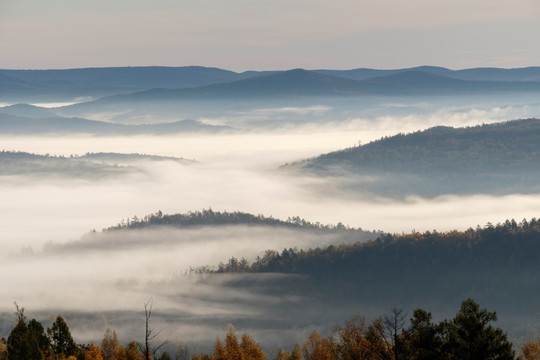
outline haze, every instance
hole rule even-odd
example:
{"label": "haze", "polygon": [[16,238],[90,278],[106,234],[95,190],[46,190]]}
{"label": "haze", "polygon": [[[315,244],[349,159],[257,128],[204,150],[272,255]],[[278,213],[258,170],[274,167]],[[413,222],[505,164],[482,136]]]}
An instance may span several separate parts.
{"label": "haze", "polygon": [[2,0],[0,4],[0,42],[10,49],[0,58],[0,68],[31,69],[106,66],[159,65],[175,66],[192,65],[217,66],[239,71],[260,69],[321,68],[354,68],[359,67],[392,68],[415,66],[426,64],[445,66],[456,69],[487,66],[514,67],[537,65],[540,55],[538,48],[534,46],[539,29],[540,4],[535,0],[497,1],[439,1],[421,0],[404,2],[395,0],[372,1],[346,1],[332,2],[307,0],[287,1],[259,1],[255,4],[246,0],[192,2],[163,0],[155,1],[96,1],[88,2],[61,0],[43,2],[34,0]]}
{"label": "haze", "polygon": [[[327,331],[357,312],[372,318],[389,309],[380,304],[356,304],[342,298],[329,305],[302,295],[292,296],[278,284],[300,282],[304,278],[281,274],[224,274],[208,277],[191,271],[202,266],[214,267],[234,256],[252,261],[269,250],[302,249],[366,240],[369,236],[356,239],[268,226],[206,226],[101,232],[125,220],[156,213],[173,214],[207,209],[243,212],[286,220],[297,216],[312,222],[396,233],[435,230],[439,232],[540,216],[540,194],[507,193],[498,196],[485,192],[466,195],[447,193],[433,197],[409,194],[399,199],[341,187],[333,177],[285,170],[284,165],[402,133],[418,132],[438,125],[464,127],[540,116],[540,47],[536,46],[540,29],[540,3],[536,0],[379,1],[263,0],[196,1],[146,0],[93,1],[53,0],[0,0],[0,42],[5,50],[0,58],[0,69],[51,69],[153,66],[149,68],[89,69],[63,72],[61,80],[52,72],[2,71],[0,78],[0,150],[74,158],[89,153],[114,153],[109,160],[93,160],[90,167],[48,165],[43,168],[13,164],[0,168],[0,281],[7,290],[0,293],[0,337],[7,337],[13,325],[13,301],[26,308],[27,316],[43,320],[46,327],[58,313],[66,316],[77,342],[99,342],[106,328],[116,329],[122,341],[141,340],[144,302],[154,298],[154,325],[172,341],[205,348],[232,322],[240,332],[247,331],[271,351],[304,342],[311,330]],[[513,337],[537,319],[517,319],[500,314]],[[141,159],[130,162],[118,155],[135,153],[189,159]],[[478,67],[525,68],[520,71],[481,69],[459,74],[448,70]],[[372,74],[356,79],[360,72],[314,72],[301,69],[357,69]],[[381,73],[359,68],[400,69],[401,73]],[[294,70],[278,74],[245,72],[249,70]],[[447,68],[404,69],[425,64]],[[1,109],[18,103],[33,103],[9,109]],[[214,68],[180,68],[191,64]]]}

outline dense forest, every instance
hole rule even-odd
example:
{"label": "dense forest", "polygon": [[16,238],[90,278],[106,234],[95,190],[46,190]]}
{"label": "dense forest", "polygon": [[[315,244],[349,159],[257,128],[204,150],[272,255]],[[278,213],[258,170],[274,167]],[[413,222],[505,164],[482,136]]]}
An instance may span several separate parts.
{"label": "dense forest", "polygon": [[[314,330],[303,345],[296,344],[290,351],[284,349],[274,349],[274,360],[436,360],[440,359],[475,360],[506,360],[515,359],[515,351],[505,332],[492,324],[497,321],[497,313],[482,308],[471,298],[462,301],[459,311],[452,319],[435,322],[431,313],[421,308],[416,308],[409,320],[401,309],[393,308],[386,314],[378,317],[369,322],[361,315],[354,315],[342,325],[337,325],[326,337]],[[64,318],[58,315],[47,331],[37,319],[27,320],[23,309],[16,304],[16,321],[7,338],[0,339],[0,360],[148,360],[152,359],[169,360],[205,360],[269,360],[263,348],[256,340],[245,332],[238,340],[233,324],[229,324],[224,342],[218,337],[215,342],[213,352],[192,353],[186,344],[174,344],[172,352],[165,350],[168,340],[157,341],[155,332],[151,325],[152,305],[150,301],[145,306],[145,334],[141,341],[131,341],[126,344],[120,344],[116,331],[107,328],[101,341],[84,344],[76,343]],[[537,360],[540,354],[540,339],[525,341],[521,346],[518,360]]]}
{"label": "dense forest", "polygon": [[520,193],[535,193],[540,189],[537,180],[540,170],[540,147],[540,119],[527,119],[464,128],[436,127],[423,131],[386,137],[367,144],[323,155],[316,158],[288,165],[283,168],[298,169],[324,176],[343,177],[342,186],[378,196],[399,197],[410,195],[433,196],[445,194],[463,194],[482,193],[497,194]]}
{"label": "dense forest", "polygon": [[[299,275],[281,279],[278,286],[292,294],[315,298],[330,306],[372,306],[378,304],[390,307],[396,304],[411,308],[421,303],[441,309],[448,308],[459,299],[473,297],[500,310],[524,317],[537,307],[540,285],[540,220],[534,219],[518,222],[512,219],[496,225],[488,223],[485,227],[470,228],[466,231],[432,232],[401,234],[382,234],[375,240],[359,243],[303,250],[285,249],[279,253],[271,249],[251,263],[233,257],[212,270],[215,274],[224,273],[285,273]],[[255,285],[239,281],[235,285],[242,289]]]}
{"label": "dense forest", "polygon": [[[132,359],[225,360],[274,360],[433,359],[514,359],[518,351],[522,360],[539,359],[540,341],[523,338],[518,341],[508,338],[506,331],[492,324],[508,314],[528,316],[536,309],[539,293],[540,219],[512,220],[459,231],[400,234],[377,233],[373,240],[301,250],[296,249],[270,250],[251,262],[234,258],[213,268],[205,267],[185,275],[200,278],[199,284],[221,277],[227,279],[224,285],[240,294],[278,293],[301,300],[296,306],[315,309],[321,317],[334,318],[336,306],[354,316],[331,330],[317,327],[303,343],[288,349],[263,347],[252,337],[246,333],[238,337],[231,325],[223,341],[217,338],[212,351],[191,348],[189,343],[172,343],[167,341],[167,333],[153,338],[151,308],[145,308],[148,343],[143,335],[121,344],[115,331],[107,329],[101,341],[78,345],[69,332],[66,320],[59,315],[47,330],[37,319],[27,320],[22,309],[17,306],[15,323],[0,343],[0,359],[87,359],[128,360]],[[299,218],[291,218],[285,221],[239,212],[216,212],[209,209],[185,214],[165,215],[160,211],[140,219],[134,218],[107,229],[103,233],[120,233],[124,231],[165,226],[190,227],[232,224],[264,224],[268,226],[282,226],[320,232],[355,232],[361,230],[344,227],[314,224]],[[279,317],[288,316],[292,325],[306,321],[301,314],[284,302]],[[391,311],[377,317],[363,317],[371,304],[375,303]],[[248,276],[277,273],[294,275],[267,279]],[[445,309],[454,309],[461,300],[461,307],[454,316]],[[250,324],[245,320],[237,319],[240,329]],[[141,318],[141,331],[136,333],[144,334],[145,319]],[[425,309],[437,309],[435,316]],[[481,308],[480,304],[496,312]]]}

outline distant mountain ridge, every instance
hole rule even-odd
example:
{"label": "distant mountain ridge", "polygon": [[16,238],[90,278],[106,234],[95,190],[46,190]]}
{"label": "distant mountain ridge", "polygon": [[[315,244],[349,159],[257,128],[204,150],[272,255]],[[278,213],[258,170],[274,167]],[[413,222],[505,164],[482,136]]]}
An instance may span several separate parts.
{"label": "distant mountain ridge", "polygon": [[[302,69],[295,69],[287,71],[252,77],[245,79],[193,88],[175,89],[155,89],[122,95],[116,95],[102,98],[94,102],[101,105],[106,104],[132,103],[166,101],[182,101],[216,99],[254,99],[258,98],[323,97],[360,96],[379,95],[383,96],[406,95],[434,95],[477,94],[513,92],[540,92],[540,81],[513,81],[509,82],[499,81],[484,81],[462,80],[420,71],[399,72],[389,75],[362,80],[354,80],[342,77],[326,75]],[[91,103],[73,105],[74,108],[86,106]]]}
{"label": "distant mountain ridge", "polygon": [[235,81],[185,89],[154,89],[130,94],[113,96],[100,99],[99,102],[112,102],[140,100],[171,100],[182,99],[215,98],[257,97],[266,96],[313,96],[344,95],[356,93],[361,90],[361,86],[354,80],[319,74],[315,72],[301,69],[294,69],[287,71],[252,77]]}
{"label": "distant mountain ridge", "polygon": [[454,78],[462,80],[489,81],[540,81],[540,67],[510,68],[512,69],[498,68],[474,68],[458,70],[452,70],[447,68],[434,66],[418,66],[418,67],[390,70],[381,70],[365,68],[361,68],[348,70],[316,70],[317,72],[328,75],[344,77],[358,80],[362,80],[412,71],[417,71]]}
{"label": "distant mountain ridge", "polygon": [[226,126],[208,125],[199,121],[186,119],[172,122],[150,124],[132,125],[119,124],[93,120],[76,117],[68,117],[54,116],[37,118],[12,115],[2,112],[2,108],[0,108],[0,135],[59,134],[72,134],[76,133],[80,134],[101,135],[131,135],[150,134],[159,135],[192,132],[218,132],[228,130],[233,130],[233,128]]}
{"label": "distant mountain ridge", "polygon": [[4,107],[0,107],[0,114],[5,114],[15,116],[20,116],[30,118],[44,118],[51,117],[55,116],[55,113],[49,109],[45,108],[24,103],[19,103],[21,104],[16,104]]}
{"label": "distant mountain ridge", "polygon": [[[240,73],[222,69],[197,66],[175,67],[155,67],[121,67],[54,70],[0,70],[0,100],[21,99],[25,97],[40,99],[50,99],[84,97],[99,97],[117,94],[124,94],[153,89],[183,89],[200,87],[214,84],[227,83],[257,77],[276,75],[291,71],[248,71]],[[473,81],[532,82],[540,82],[540,67],[532,67],[511,69],[491,68],[479,68],[456,70],[431,66],[421,66],[414,68],[383,70],[361,68],[349,70],[308,70],[313,73],[352,80],[365,80],[407,72],[421,72],[460,80]]]}

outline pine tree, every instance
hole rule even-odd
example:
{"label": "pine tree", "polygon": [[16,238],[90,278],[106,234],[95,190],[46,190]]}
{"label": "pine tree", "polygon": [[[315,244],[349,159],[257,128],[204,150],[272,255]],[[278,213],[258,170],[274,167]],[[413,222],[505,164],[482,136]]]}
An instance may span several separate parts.
{"label": "pine tree", "polygon": [[63,356],[67,357],[76,355],[78,349],[71,335],[69,328],[64,319],[59,315],[50,328],[47,329],[47,332],[51,341],[54,354]]}

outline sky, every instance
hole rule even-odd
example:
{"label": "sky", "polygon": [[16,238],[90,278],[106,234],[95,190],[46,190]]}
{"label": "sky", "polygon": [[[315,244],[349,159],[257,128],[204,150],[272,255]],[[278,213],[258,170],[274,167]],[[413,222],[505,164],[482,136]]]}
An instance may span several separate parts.
{"label": "sky", "polygon": [[540,31],[540,2],[536,0],[382,0],[378,1],[354,0],[180,0],[0,0],[0,41],[1,45],[0,69],[37,69],[124,66],[181,66],[196,65],[218,67],[236,71],[289,69],[294,68],[318,69],[322,68],[345,69],[364,67],[384,69],[431,65],[459,69],[475,67],[520,67],[540,65],[540,48],[537,44]]}

